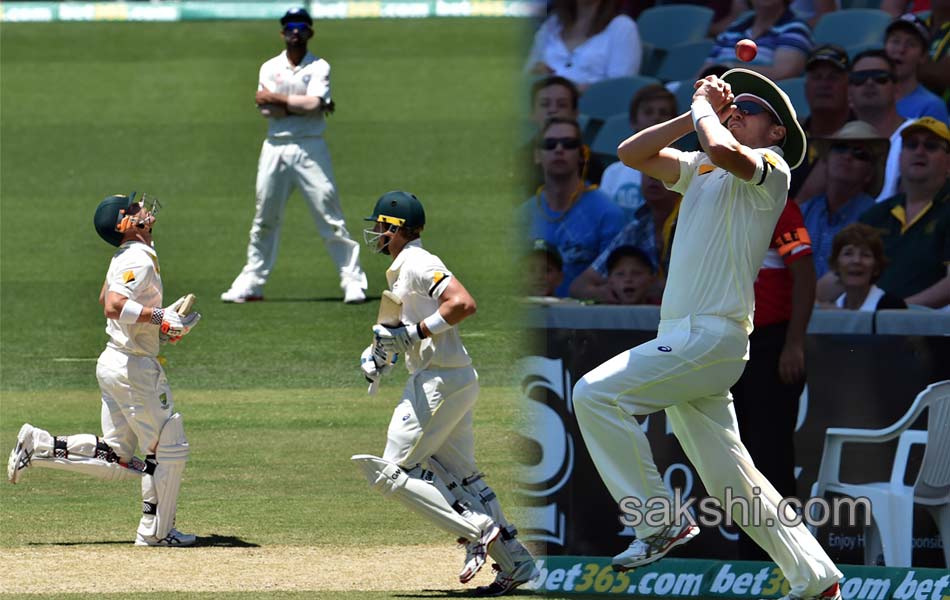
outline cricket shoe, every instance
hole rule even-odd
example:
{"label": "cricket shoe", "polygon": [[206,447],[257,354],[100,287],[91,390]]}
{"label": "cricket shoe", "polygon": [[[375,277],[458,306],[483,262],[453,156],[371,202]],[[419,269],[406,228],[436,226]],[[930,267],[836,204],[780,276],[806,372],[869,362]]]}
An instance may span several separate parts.
{"label": "cricket shoe", "polygon": [[16,484],[19,480],[21,471],[29,466],[34,450],[33,433],[34,427],[29,424],[24,424],[19,431],[17,438],[17,442],[8,459],[7,472],[10,483]]}
{"label": "cricket shoe", "polygon": [[356,282],[349,282],[344,287],[344,297],[343,302],[346,304],[359,304],[365,302],[366,298],[365,292],[362,286]]}
{"label": "cricket shoe", "polygon": [[242,303],[260,301],[264,300],[262,293],[256,293],[246,290],[232,288],[220,295],[221,302],[230,303]]}
{"label": "cricket shoe", "polygon": [[658,533],[632,542],[626,551],[612,558],[612,568],[616,571],[627,571],[656,561],[662,558],[674,547],[684,544],[700,533],[700,529],[687,521],[680,525],[668,525]]}
{"label": "cricket shoe", "polygon": [[470,581],[480,570],[486,562],[489,549],[491,545],[500,536],[501,528],[492,521],[486,528],[482,530],[482,535],[475,541],[469,542],[463,538],[459,539],[459,543],[464,545],[466,549],[466,555],[465,562],[459,576],[459,581],[464,584]]}
{"label": "cricket shoe", "polygon": [[801,596],[792,594],[785,596],[778,600],[842,600],[839,583],[837,581],[818,595]]}
{"label": "cricket shoe", "polygon": [[526,560],[516,564],[514,571],[510,572],[503,571],[497,563],[492,565],[493,570],[497,572],[495,579],[492,583],[487,586],[480,586],[476,588],[473,595],[483,597],[493,597],[505,595],[512,591],[516,588],[536,578],[540,574],[533,560]]}
{"label": "cricket shoe", "polygon": [[173,527],[170,532],[164,538],[160,539],[152,537],[146,537],[137,532],[135,543],[136,546],[182,547],[193,546],[198,538],[195,535],[182,533]]}

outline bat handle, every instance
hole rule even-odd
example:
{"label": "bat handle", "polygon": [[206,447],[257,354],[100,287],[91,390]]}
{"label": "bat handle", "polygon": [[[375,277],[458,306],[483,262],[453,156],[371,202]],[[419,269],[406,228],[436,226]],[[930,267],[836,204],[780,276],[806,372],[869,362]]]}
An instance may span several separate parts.
{"label": "bat handle", "polygon": [[376,395],[377,392],[379,387],[379,380],[377,379],[372,382],[369,386],[367,392],[370,395]]}

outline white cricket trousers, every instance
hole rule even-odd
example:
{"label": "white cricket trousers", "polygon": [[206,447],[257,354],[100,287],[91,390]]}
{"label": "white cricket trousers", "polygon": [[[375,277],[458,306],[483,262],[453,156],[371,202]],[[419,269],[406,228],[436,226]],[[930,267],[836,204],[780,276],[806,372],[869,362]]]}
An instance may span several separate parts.
{"label": "white cricket trousers", "polygon": [[428,368],[413,374],[405,386],[401,400],[394,411],[388,431],[384,459],[408,469],[434,456],[445,469],[462,480],[477,473],[474,451],[474,440],[472,412],[478,396],[479,386],[475,369],[470,366],[459,368]]}
{"label": "white cricket trousers", "polygon": [[258,293],[270,275],[276,260],[283,217],[287,201],[294,187],[299,188],[309,207],[316,226],[339,273],[342,287],[353,281],[366,288],[366,278],[359,262],[359,244],[351,238],[347,230],[335,183],[328,147],[321,136],[284,141],[267,138],[263,143],[259,159],[256,187],[256,211],[251,227],[246,264],[238,278],[243,288]]}
{"label": "white cricket trousers", "polygon": [[[588,451],[605,485],[618,503],[630,495],[645,503],[652,498],[671,499],[654,462],[649,443],[635,416],[664,410],[685,453],[695,467],[708,493],[722,501],[726,488],[731,488],[733,497],[742,496],[752,502],[754,488],[760,488],[763,523],[743,526],[743,530],[770,555],[786,576],[793,593],[818,593],[843,576],[805,526],[763,525],[767,518],[778,524],[778,505],[782,498],[772,485],[756,468],[740,438],[730,390],[745,368],[749,338],[743,326],[731,320],[712,316],[693,316],[682,319],[661,321],[657,338],[617,355],[585,375],[573,388],[573,405]],[[659,532],[662,528],[644,524],[635,528],[639,539]],[[767,430],[751,434],[768,436]],[[788,507],[788,520],[794,516]]]}
{"label": "white cricket trousers", "polygon": [[96,373],[100,388],[102,401],[101,420],[103,439],[124,462],[129,462],[138,447],[147,455],[155,453],[162,427],[174,412],[173,398],[162,367],[155,357],[129,355],[107,347],[98,358]]}

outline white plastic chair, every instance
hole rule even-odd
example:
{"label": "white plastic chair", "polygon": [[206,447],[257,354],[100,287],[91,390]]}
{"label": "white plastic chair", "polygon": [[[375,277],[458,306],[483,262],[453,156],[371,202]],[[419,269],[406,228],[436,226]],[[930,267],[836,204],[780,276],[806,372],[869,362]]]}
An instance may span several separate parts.
{"label": "white plastic chair", "polygon": [[[828,491],[855,498],[866,497],[871,501],[873,524],[865,530],[865,564],[872,564],[882,552],[885,564],[890,567],[911,567],[914,504],[920,504],[926,507],[936,523],[943,542],[945,562],[950,569],[950,379],[930,384],[919,394],[906,414],[890,427],[877,430],[862,429],[830,428],[826,431],[825,445],[817,479],[811,490],[812,497],[821,497]],[[845,442],[872,443],[886,442],[899,437],[889,482],[854,484],[843,483],[840,479],[841,449]],[[910,450],[914,444],[926,445],[925,451],[916,482],[911,487],[904,484]],[[926,408],[928,412],[927,430],[909,429]]]}

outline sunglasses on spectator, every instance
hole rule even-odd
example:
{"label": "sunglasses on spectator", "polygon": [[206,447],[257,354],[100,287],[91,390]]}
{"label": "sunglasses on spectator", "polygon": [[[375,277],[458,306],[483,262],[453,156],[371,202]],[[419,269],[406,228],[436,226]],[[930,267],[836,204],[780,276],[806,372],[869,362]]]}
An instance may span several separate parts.
{"label": "sunglasses on spectator", "polygon": [[868,80],[872,80],[880,86],[893,81],[893,76],[891,72],[884,70],[862,70],[849,73],[849,84],[857,86],[864,85]]}
{"label": "sunglasses on spectator", "polygon": [[753,101],[741,101],[736,103],[737,109],[745,116],[752,116],[763,113],[763,112],[769,115],[773,122],[781,124],[776,118],[774,114],[766,107]]}
{"label": "sunglasses on spectator", "polygon": [[544,150],[551,151],[556,149],[559,144],[566,150],[575,150],[581,147],[581,139],[568,137],[566,138],[544,138],[539,145]]}
{"label": "sunglasses on spectator", "polygon": [[864,162],[871,162],[872,156],[868,150],[858,146],[854,146],[844,143],[835,143],[830,147],[830,151],[832,152],[841,154],[850,152],[851,156],[855,159]]}
{"label": "sunglasses on spectator", "polygon": [[907,150],[914,151],[921,146],[928,152],[935,152],[940,149],[950,152],[947,142],[942,142],[930,139],[922,141],[915,139],[906,139],[902,141],[902,148]]}

